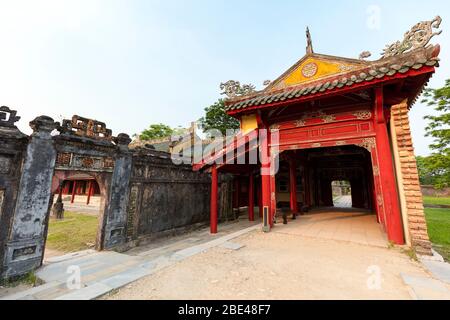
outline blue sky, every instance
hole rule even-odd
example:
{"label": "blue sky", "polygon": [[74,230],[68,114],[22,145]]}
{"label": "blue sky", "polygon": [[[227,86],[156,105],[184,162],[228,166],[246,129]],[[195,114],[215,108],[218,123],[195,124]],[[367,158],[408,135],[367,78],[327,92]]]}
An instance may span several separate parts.
{"label": "blue sky", "polygon": [[[364,50],[372,51],[372,59],[377,59],[386,44],[402,39],[405,32],[418,21],[429,20],[439,14],[444,19],[442,26],[443,34],[432,41],[442,45],[441,57],[442,63],[430,85],[441,86],[446,78],[450,78],[450,5],[448,1],[348,1],[193,0],[189,1],[113,0],[63,0],[41,1],[0,0],[0,104],[17,109],[22,117],[19,127],[29,133],[28,122],[38,115],[45,114],[60,120],[76,114],[104,121],[115,132],[138,133],[150,124],[162,122],[174,126],[186,126],[203,115],[203,109],[220,97],[219,83],[231,79],[254,84],[260,89],[264,80],[273,80],[305,54],[305,26],[310,26],[315,52],[355,58]],[[423,137],[426,122],[421,118],[432,110],[417,103],[411,112],[413,135],[417,154],[427,155],[430,140]]]}

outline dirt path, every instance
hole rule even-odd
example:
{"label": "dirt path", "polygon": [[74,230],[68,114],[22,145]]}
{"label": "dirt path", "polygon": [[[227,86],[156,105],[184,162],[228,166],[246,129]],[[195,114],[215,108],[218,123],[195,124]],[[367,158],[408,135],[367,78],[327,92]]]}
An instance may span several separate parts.
{"label": "dirt path", "polygon": [[[411,299],[408,287],[404,285],[400,277],[400,273],[429,277],[423,268],[397,249],[380,248],[333,240],[317,239],[296,235],[273,232],[269,234],[253,232],[233,241],[246,246],[237,251],[218,247],[188,259],[125,287],[104,299],[277,299]],[[370,266],[378,267],[382,277],[381,289],[370,290],[367,285],[370,274],[366,272]]]}

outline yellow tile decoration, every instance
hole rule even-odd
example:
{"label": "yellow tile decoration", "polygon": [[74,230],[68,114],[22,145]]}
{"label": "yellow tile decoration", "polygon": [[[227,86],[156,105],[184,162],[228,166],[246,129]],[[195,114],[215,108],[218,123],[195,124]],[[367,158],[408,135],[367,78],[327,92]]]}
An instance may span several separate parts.
{"label": "yellow tile decoration", "polygon": [[336,75],[360,68],[361,65],[338,61],[334,61],[330,60],[322,59],[315,57],[309,57],[303,62],[294,70],[291,73],[284,77],[280,83],[280,87],[286,87],[313,81],[334,75]]}

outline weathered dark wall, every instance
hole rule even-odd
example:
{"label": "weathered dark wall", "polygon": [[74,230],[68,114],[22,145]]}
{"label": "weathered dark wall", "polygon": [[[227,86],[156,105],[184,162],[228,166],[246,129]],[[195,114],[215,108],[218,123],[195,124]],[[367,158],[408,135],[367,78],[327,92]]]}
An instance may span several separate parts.
{"label": "weathered dark wall", "polygon": [[[76,116],[60,125],[44,115],[29,123],[34,132],[30,137],[20,133],[14,125],[18,117],[6,115],[11,110],[3,108],[0,112],[0,220],[0,244],[1,278],[21,275],[33,270],[42,264],[50,214],[51,205],[61,182],[71,176],[81,173],[91,175],[100,185],[103,209],[100,215],[96,246],[97,250],[121,248],[129,241],[155,236],[165,231],[178,230],[195,224],[209,222],[210,209],[210,174],[194,172],[190,165],[175,165],[168,154],[145,148],[129,150],[130,137],[124,133],[114,137],[104,123]],[[219,220],[234,220],[231,204],[231,178],[225,175],[220,178],[219,185],[221,197],[219,205]],[[56,129],[60,132],[55,135],[51,133]]]}
{"label": "weathered dark wall", "polygon": [[[151,236],[155,236],[159,233],[209,221],[210,195],[210,176],[204,173],[194,172],[191,166],[173,164],[169,154],[151,150],[140,149],[134,153],[132,175],[130,187],[130,198],[128,210],[128,217],[127,236],[130,241]],[[222,178],[219,187],[224,191],[222,195],[224,198],[220,207],[219,216],[221,220],[232,220],[230,182]]]}
{"label": "weathered dark wall", "polygon": [[6,245],[14,213],[19,187],[20,178],[22,171],[22,164],[28,142],[28,136],[20,132],[14,124],[20,118],[16,117],[16,112],[2,106],[0,109],[0,197],[0,275],[4,274],[4,257]]}
{"label": "weathered dark wall", "polygon": [[40,116],[30,123],[33,130],[27,149],[20,180],[19,188],[12,226],[6,246],[4,275],[8,277],[20,275],[41,265],[44,248],[44,238],[46,227],[47,215],[50,207],[51,187],[56,156],[56,152],[54,148],[51,133],[57,125],[50,117]]}
{"label": "weathered dark wall", "polygon": [[117,152],[115,158],[115,165],[111,185],[110,197],[108,202],[109,204],[105,211],[106,218],[105,221],[106,223],[104,235],[103,248],[108,249],[124,244],[126,241],[127,208],[129,199],[129,187],[132,169],[132,155],[128,148],[131,141],[130,136],[121,133],[115,141],[117,145]]}

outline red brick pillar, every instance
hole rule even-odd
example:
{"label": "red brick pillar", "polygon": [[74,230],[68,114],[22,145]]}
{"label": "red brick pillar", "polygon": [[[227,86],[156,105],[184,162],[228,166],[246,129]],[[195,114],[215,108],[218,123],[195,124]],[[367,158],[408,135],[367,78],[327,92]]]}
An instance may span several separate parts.
{"label": "red brick pillar", "polygon": [[424,211],[423,202],[418,173],[411,134],[408,112],[408,106],[406,101],[400,104],[392,106],[391,113],[393,137],[393,143],[397,149],[396,152],[397,174],[399,182],[399,191],[405,196],[401,196],[403,212],[406,216],[406,227],[411,244],[419,254],[427,255],[431,255],[431,245],[428,234]]}

